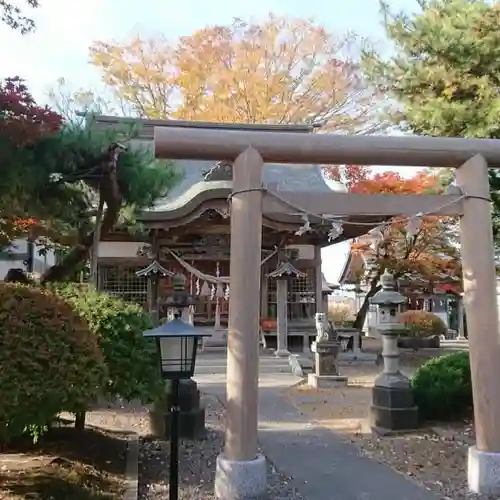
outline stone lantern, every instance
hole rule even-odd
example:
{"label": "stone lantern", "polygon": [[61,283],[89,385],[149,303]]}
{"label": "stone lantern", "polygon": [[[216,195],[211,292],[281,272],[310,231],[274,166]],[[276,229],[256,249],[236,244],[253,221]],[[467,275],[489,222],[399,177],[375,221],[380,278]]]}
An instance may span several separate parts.
{"label": "stone lantern", "polygon": [[[190,378],[178,380],[178,405],[180,410],[179,419],[179,437],[187,439],[195,439],[203,437],[205,430],[205,410],[200,401],[200,394],[195,381]],[[175,274],[172,278],[172,293],[162,301],[160,305],[167,317],[166,320],[172,320],[179,315],[184,324],[189,325],[188,310],[194,303],[194,298],[186,289],[186,277],[181,274]],[[169,385],[164,398],[156,403],[150,414],[150,421],[152,432],[155,436],[169,437],[172,417],[173,398]]]}
{"label": "stone lantern", "polygon": [[370,422],[373,430],[382,434],[394,431],[412,430],[418,426],[418,410],[415,404],[409,379],[399,371],[399,360],[398,337],[403,327],[399,320],[399,307],[406,302],[406,298],[396,290],[395,279],[386,269],[380,278],[381,290],[372,297],[371,304],[378,307],[378,321],[377,328],[382,340],[383,371],[376,377],[372,391],[372,404],[370,408]]}
{"label": "stone lantern", "polygon": [[267,278],[276,280],[277,324],[277,348],[274,354],[279,357],[288,357],[290,354],[288,347],[288,281],[298,278],[303,278],[307,274],[299,270],[291,263],[289,257],[285,257],[280,263],[278,267],[273,271],[267,274]]}
{"label": "stone lantern", "polygon": [[181,319],[186,322],[192,324],[192,320],[189,313],[190,309],[195,303],[195,299],[186,289],[187,278],[183,275],[179,273],[172,275],[172,292],[160,303],[168,319],[173,319],[173,316],[178,310],[181,314]]}

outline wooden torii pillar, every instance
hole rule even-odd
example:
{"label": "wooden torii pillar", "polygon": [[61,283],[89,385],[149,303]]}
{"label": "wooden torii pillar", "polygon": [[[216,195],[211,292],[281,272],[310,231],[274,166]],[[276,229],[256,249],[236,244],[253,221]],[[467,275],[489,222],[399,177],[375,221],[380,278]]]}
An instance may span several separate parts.
{"label": "wooden torii pillar", "polygon": [[460,224],[465,300],[469,330],[469,339],[477,444],[469,453],[469,487],[475,492],[500,493],[500,475],[496,474],[500,467],[500,402],[497,386],[500,375],[500,347],[488,176],[488,168],[500,168],[500,140],[415,137],[351,136],[205,128],[155,127],[155,154],[157,158],[233,161],[233,193],[231,201],[231,296],[229,316],[227,367],[227,417],[225,450],[217,460],[216,495],[220,500],[254,498],[264,493],[266,488],[266,461],[257,451],[258,403],[258,351],[260,264],[261,231],[262,213],[289,213],[290,206],[273,196],[263,194],[262,177],[264,163],[395,165],[406,166],[457,167],[456,180],[464,195],[357,195],[342,193],[325,193],[311,197],[306,193],[279,193],[280,197],[312,213],[345,216],[361,214],[380,215],[412,215],[431,212],[437,215],[462,215]]}

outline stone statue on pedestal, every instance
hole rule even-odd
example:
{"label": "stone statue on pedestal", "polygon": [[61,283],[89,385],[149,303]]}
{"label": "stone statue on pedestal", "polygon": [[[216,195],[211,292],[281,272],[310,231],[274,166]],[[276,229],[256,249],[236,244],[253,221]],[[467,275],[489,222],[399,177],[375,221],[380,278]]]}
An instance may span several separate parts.
{"label": "stone statue on pedestal", "polygon": [[317,334],[316,338],[316,342],[327,341],[338,341],[338,334],[334,329],[331,323],[328,321],[325,313],[315,313],[315,323]]}
{"label": "stone statue on pedestal", "polygon": [[316,340],[312,343],[311,349],[314,354],[314,373],[308,375],[308,384],[316,388],[325,387],[345,386],[347,383],[347,377],[340,376],[338,372],[337,360],[341,347],[337,334],[331,325],[328,321],[325,313],[316,313],[315,317],[315,321],[317,333]]}

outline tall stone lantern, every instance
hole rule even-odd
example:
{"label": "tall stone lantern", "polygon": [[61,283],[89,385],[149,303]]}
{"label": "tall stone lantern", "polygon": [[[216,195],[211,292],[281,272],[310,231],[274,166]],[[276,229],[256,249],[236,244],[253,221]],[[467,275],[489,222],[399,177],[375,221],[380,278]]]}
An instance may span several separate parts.
{"label": "tall stone lantern", "polygon": [[[197,439],[203,437],[205,430],[205,409],[200,401],[200,394],[196,382],[192,379],[180,379],[179,384],[179,393],[178,398],[180,411],[179,420],[179,437],[187,439]],[[186,289],[186,277],[181,274],[175,274],[172,278],[172,293],[159,303],[163,318],[172,319],[176,313],[180,313],[182,320],[188,323],[189,309],[194,303],[194,298]],[[169,385],[167,386],[165,397],[156,403],[150,414],[150,421],[152,433],[157,436],[165,437],[170,435],[172,397]]]}
{"label": "tall stone lantern", "polygon": [[287,357],[291,354],[288,350],[288,281],[305,277],[307,274],[299,270],[291,263],[292,256],[286,255],[275,270],[267,274],[267,278],[276,280],[277,325],[277,348],[274,354],[278,357]]}
{"label": "tall stone lantern", "polygon": [[415,403],[409,379],[400,372],[399,365],[399,349],[397,343],[399,334],[403,328],[399,319],[399,307],[406,302],[406,298],[396,290],[395,279],[386,269],[380,278],[381,290],[372,297],[371,304],[378,306],[378,321],[377,328],[382,338],[383,371],[376,377],[372,391],[372,404],[370,408],[370,423],[373,430],[379,433],[384,434],[394,431],[402,431],[415,429],[418,425],[418,409]]}

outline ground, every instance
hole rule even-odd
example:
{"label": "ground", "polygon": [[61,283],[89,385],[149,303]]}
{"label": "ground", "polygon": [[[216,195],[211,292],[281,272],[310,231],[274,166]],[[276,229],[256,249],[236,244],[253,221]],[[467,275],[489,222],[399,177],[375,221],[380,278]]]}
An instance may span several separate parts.
{"label": "ground", "polygon": [[62,426],[55,429],[44,437],[38,446],[29,441],[17,442],[4,448],[0,454],[0,500],[19,500],[23,499],[42,500],[113,500],[122,498],[125,467],[126,435],[119,433],[89,428],[79,433],[70,427]]}
{"label": "ground", "polygon": [[[336,500],[363,498],[356,488],[368,488],[372,499],[386,498],[388,481],[409,493],[398,493],[399,498],[428,498],[461,500],[477,498],[466,493],[466,454],[468,446],[475,441],[471,422],[458,422],[446,427],[440,426],[430,427],[417,433],[395,437],[377,437],[367,429],[366,420],[370,399],[370,387],[381,366],[359,363],[341,367],[341,372],[349,376],[349,387],[329,390],[311,390],[292,376],[287,362],[268,355],[261,357],[260,398],[260,435],[264,452],[268,458],[269,500],[331,500],[331,482],[336,484]],[[32,499],[37,500],[112,500],[123,497],[126,439],[129,432],[139,434],[139,500],[159,500],[167,497],[168,479],[168,442],[150,437],[148,408],[140,404],[116,401],[95,409],[87,415],[88,428],[78,439],[69,428],[59,429],[37,449],[26,445],[13,447],[0,453],[0,500]],[[180,500],[212,500],[216,458],[223,446],[224,415],[225,355],[204,356],[200,357],[197,377],[207,412],[207,434],[205,440],[181,443],[180,474]],[[403,357],[403,370],[409,374],[427,357],[420,353],[406,352]],[[350,444],[341,445],[328,429],[352,444],[371,460],[357,459],[349,450]],[[397,480],[404,475],[438,496],[425,497],[405,481]],[[376,484],[369,481],[364,484],[357,467],[362,467],[367,476],[383,478]],[[311,493],[312,486],[318,486],[317,477],[325,477],[326,487]],[[402,474],[382,470],[372,465],[378,462],[385,464]],[[298,457],[308,456],[306,464]],[[326,463],[330,468],[319,470]],[[491,500],[484,495],[480,500]]]}
{"label": "ground", "polygon": [[[180,448],[181,452],[179,469],[180,475],[180,500],[214,500],[214,483],[216,458],[223,448],[224,409],[219,399],[215,396],[205,395],[202,400],[206,408],[207,435],[205,440],[200,441],[182,442]],[[166,498],[168,490],[168,443],[160,440],[145,438],[142,442],[139,466],[139,500],[161,500]],[[269,500],[304,500],[291,484],[289,479],[280,473],[269,463],[268,474],[268,490]]]}
{"label": "ground", "polygon": [[[392,437],[380,437],[371,432],[367,420],[373,381],[380,368],[373,365],[359,364],[341,367],[341,373],[349,376],[349,386],[344,388],[317,390],[309,388],[305,382],[287,389],[283,392],[297,408],[309,419],[341,435],[347,440],[356,445],[365,455],[389,466],[421,483],[428,489],[437,493],[442,500],[452,499],[457,500],[477,498],[484,500],[498,497],[476,496],[467,493],[467,449],[475,440],[472,422],[465,420],[448,425],[431,425],[419,432]],[[408,375],[427,358],[423,351],[416,353],[406,352],[403,357],[403,369]]]}

